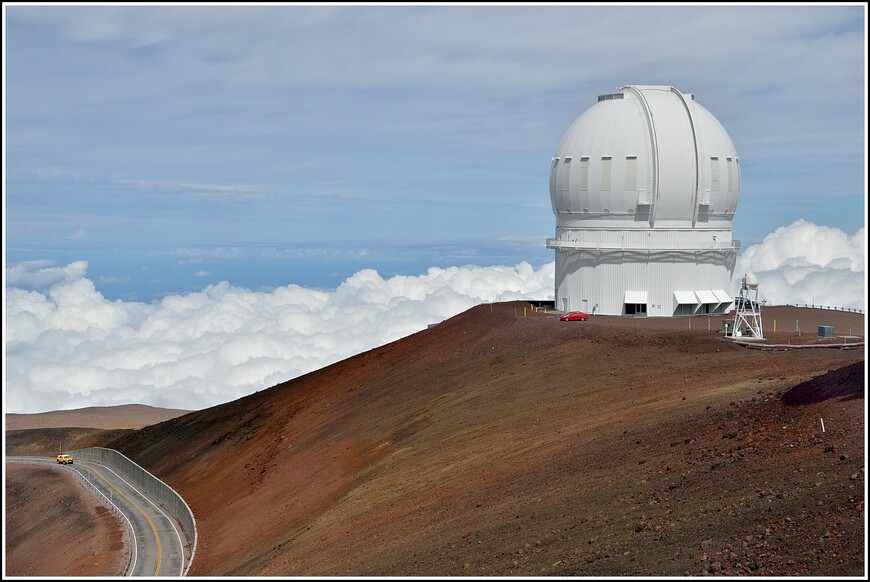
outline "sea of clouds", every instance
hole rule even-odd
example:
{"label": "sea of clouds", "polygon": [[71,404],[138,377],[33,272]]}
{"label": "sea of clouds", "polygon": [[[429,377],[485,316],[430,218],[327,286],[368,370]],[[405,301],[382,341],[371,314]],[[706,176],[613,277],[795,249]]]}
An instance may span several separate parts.
{"label": "sea of clouds", "polygon": [[[81,260],[61,268],[32,262],[6,268],[5,357],[5,411],[23,413],[134,403],[170,408],[201,409],[235,399],[406,336],[483,302],[554,298],[554,262],[537,269],[526,263],[510,266],[432,268],[420,276],[396,276],[385,280],[374,270],[361,270],[330,291],[288,285],[264,292],[235,287],[225,281],[191,294],[168,296],[155,303],[106,300],[87,276],[87,263]],[[739,257],[734,279],[749,271],[758,275],[760,292],[772,304],[814,303],[865,310],[865,235],[863,227],[850,236],[839,230],[799,221],[768,235],[760,244],[749,247]]]}
{"label": "sea of clouds", "polygon": [[243,396],[414,333],[482,302],[553,297],[554,263],[535,270],[528,262],[513,266],[430,268],[425,275],[383,278],[373,270],[360,270],[333,290],[325,291],[289,285],[266,292],[251,291],[222,282],[195,293],[170,296],[152,304],[106,300],[86,276],[87,264],[81,260],[64,268],[35,268],[28,274],[22,266],[7,275],[7,281],[31,285],[38,279],[50,284],[44,291],[7,288],[6,313],[6,411],[28,412],[133,403],[172,408],[201,409]]}

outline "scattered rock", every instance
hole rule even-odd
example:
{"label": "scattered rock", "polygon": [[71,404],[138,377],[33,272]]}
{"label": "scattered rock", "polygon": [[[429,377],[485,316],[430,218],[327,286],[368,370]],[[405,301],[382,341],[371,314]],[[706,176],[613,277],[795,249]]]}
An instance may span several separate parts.
{"label": "scattered rock", "polygon": [[719,572],[722,570],[722,566],[721,562],[717,561],[715,561],[711,563],[709,567],[709,571],[715,573],[715,572]]}

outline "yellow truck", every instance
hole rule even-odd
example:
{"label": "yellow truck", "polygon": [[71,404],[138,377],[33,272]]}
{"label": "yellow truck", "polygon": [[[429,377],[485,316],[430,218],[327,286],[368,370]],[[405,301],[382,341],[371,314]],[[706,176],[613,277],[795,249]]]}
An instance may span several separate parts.
{"label": "yellow truck", "polygon": [[68,454],[59,454],[56,460],[58,464],[73,464],[73,458]]}

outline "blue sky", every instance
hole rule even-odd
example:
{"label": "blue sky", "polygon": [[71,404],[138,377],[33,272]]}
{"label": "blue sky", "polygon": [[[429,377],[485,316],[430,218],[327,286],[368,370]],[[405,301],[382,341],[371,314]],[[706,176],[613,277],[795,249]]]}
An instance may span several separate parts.
{"label": "blue sky", "polygon": [[90,276],[106,296],[146,301],[225,280],[253,289],[296,283],[329,289],[361,268],[372,267],[384,275],[422,273],[430,266],[513,264],[525,260],[537,266],[553,260],[543,241],[555,231],[548,193],[549,160],[568,125],[601,95],[625,84],[667,84],[691,93],[726,126],[743,161],[743,189],[733,233],[746,247],[800,218],[852,233],[865,223],[866,11],[863,6],[300,6],[6,6],[5,11],[5,248],[7,264],[48,260],[58,267],[86,259]]}
{"label": "blue sky", "polygon": [[726,127],[741,158],[742,190],[732,234],[743,243],[736,271],[757,273],[765,298],[774,304],[815,302],[866,310],[866,5],[626,6],[622,5],[338,6],[261,5],[118,6],[20,5],[4,3],[4,103],[4,411],[28,412],[134,403],[195,410],[235,399],[412,333],[485,301],[553,297],[555,255],[544,246],[556,229],[548,191],[550,161],[565,131],[601,95],[625,85],[671,85],[694,97]]}

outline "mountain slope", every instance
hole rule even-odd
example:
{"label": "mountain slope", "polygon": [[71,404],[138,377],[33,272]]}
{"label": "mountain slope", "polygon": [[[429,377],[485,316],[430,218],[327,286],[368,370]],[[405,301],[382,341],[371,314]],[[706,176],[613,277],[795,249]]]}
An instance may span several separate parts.
{"label": "mountain slope", "polygon": [[116,515],[110,511],[68,471],[61,471],[45,466],[10,464],[5,467],[5,532],[4,575],[54,577],[92,576],[100,578],[123,575],[127,554],[124,526]]}
{"label": "mountain slope", "polygon": [[186,414],[191,411],[168,408],[159,408],[142,404],[122,404],[117,406],[92,406],[70,410],[58,410],[33,414],[5,414],[6,430],[20,430],[40,428],[61,428],[72,427],[114,429],[127,428],[140,428]]}
{"label": "mountain slope", "polygon": [[[188,501],[198,520],[200,543],[191,575],[682,575],[740,567],[708,560],[726,551],[744,551],[743,542],[777,519],[813,533],[820,527],[856,535],[864,526],[852,516],[863,499],[863,398],[832,398],[798,407],[785,406],[777,395],[830,370],[853,366],[844,383],[863,382],[863,350],[811,350],[768,352],[744,349],[721,338],[719,319],[694,318],[694,332],[684,328],[688,322],[596,317],[587,322],[564,323],[539,312],[523,318],[523,303],[478,306],[435,327],[245,398],[147,427],[109,443],[170,483]],[[856,542],[809,564],[810,573],[861,573],[863,552]],[[754,571],[774,575],[799,571],[799,557],[753,561]],[[839,420],[825,435],[818,428],[818,413],[835,415]],[[842,508],[836,517],[817,508],[819,498]],[[842,314],[855,330],[863,329],[863,315]],[[817,471],[828,475],[817,487]]]}

